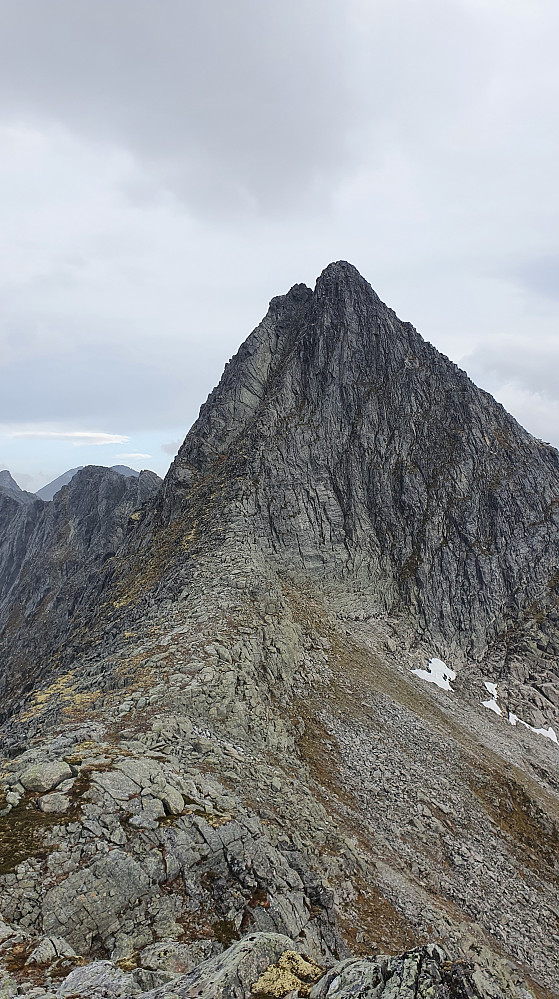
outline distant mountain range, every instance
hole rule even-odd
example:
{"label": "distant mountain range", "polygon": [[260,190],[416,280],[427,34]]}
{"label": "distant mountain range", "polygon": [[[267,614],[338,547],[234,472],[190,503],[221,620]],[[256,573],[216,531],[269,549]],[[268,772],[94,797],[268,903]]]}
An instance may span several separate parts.
{"label": "distant mountain range", "polygon": [[[45,611],[49,619],[48,630],[53,626],[49,615],[54,612],[62,631],[71,622],[83,594],[122,542],[130,517],[142,509],[142,505],[156,494],[161,484],[159,477],[151,471],[136,472],[127,469],[126,476],[108,467],[90,465],[76,471],[64,487],[54,491],[53,499],[48,502],[19,488],[7,471],[3,472],[0,487],[0,620],[4,625],[15,607],[25,607],[25,614],[42,618]],[[0,685],[7,680],[9,671],[0,671]]]}
{"label": "distant mountain range", "polygon": [[[79,466],[65,472],[35,492],[40,499],[47,501],[52,500],[54,496],[63,486],[68,484],[77,472],[82,470],[84,466]],[[133,469],[123,465],[110,466],[111,470],[128,477],[138,477],[140,473]],[[0,473],[2,475],[7,473]]]}
{"label": "distant mountain range", "polygon": [[[45,501],[51,501],[58,491],[64,486],[70,483],[74,476],[86,466],[78,466],[65,472],[33,493],[23,490],[18,484],[7,469],[0,471],[0,489],[6,491],[21,502],[31,502],[37,497]],[[110,466],[110,470],[126,477],[139,478],[140,472],[125,465],[118,465]]]}

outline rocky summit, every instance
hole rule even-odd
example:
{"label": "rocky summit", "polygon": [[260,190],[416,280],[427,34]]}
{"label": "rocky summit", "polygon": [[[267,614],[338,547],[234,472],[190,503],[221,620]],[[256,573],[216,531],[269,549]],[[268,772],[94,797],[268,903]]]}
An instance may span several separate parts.
{"label": "rocky summit", "polygon": [[328,266],[312,290],[301,284],[271,302],[267,314],[226,367],[161,485],[152,472],[128,479],[109,469],[83,468],[48,502],[22,497],[0,481],[0,605],[3,762],[0,839],[0,996],[87,997],[311,997],[315,999],[548,999],[559,994],[559,453],[526,433],[500,405],[386,307],[353,266],[342,261]]}

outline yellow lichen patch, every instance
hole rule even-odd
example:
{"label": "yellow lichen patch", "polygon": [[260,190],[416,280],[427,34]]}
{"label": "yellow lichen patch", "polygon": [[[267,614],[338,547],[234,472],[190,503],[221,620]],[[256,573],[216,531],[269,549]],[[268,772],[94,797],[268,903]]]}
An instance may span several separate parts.
{"label": "yellow lichen patch", "polygon": [[299,989],[302,984],[300,980],[290,972],[277,966],[270,966],[252,987],[251,994],[255,996],[277,997],[280,999],[292,992],[299,992]]}
{"label": "yellow lichen patch", "polygon": [[90,756],[104,752],[105,752],[107,747],[105,745],[101,746],[96,742],[88,740],[80,743],[74,746],[69,754],[64,758],[67,763],[75,765],[81,765],[82,759],[86,756]]}
{"label": "yellow lichen patch", "polygon": [[135,595],[127,595],[113,602],[113,606],[116,610],[126,606],[133,601]]}
{"label": "yellow lichen patch", "polygon": [[128,972],[134,971],[138,966],[138,961],[139,959],[137,953],[130,956],[119,960],[115,962],[117,966],[123,971]]}
{"label": "yellow lichen patch", "polygon": [[324,972],[322,968],[313,960],[294,951],[286,951],[280,958],[278,964],[298,977],[303,981],[316,982],[323,976]]}
{"label": "yellow lichen patch", "polygon": [[205,814],[204,816],[209,825],[213,827],[211,828],[217,829],[224,825],[233,820],[233,816],[228,814],[218,815],[209,815]]}
{"label": "yellow lichen patch", "polygon": [[252,985],[251,992],[253,996],[271,997],[279,999],[294,992],[303,997],[308,997],[312,986],[321,979],[324,973],[323,969],[310,959],[292,951],[285,951],[275,965],[270,965],[256,983]]}
{"label": "yellow lichen patch", "polygon": [[74,673],[71,671],[60,677],[48,687],[42,691],[38,692],[33,695],[32,703],[28,710],[20,716],[20,721],[27,721],[40,715],[46,706],[54,699],[63,703],[69,701],[73,696],[73,679]]}
{"label": "yellow lichen patch", "polygon": [[73,715],[88,708],[96,699],[100,695],[95,691],[87,692],[75,693],[68,703],[64,707],[62,712],[66,715]]}
{"label": "yellow lichen patch", "polygon": [[114,661],[112,668],[113,675],[122,678],[129,694],[151,688],[155,682],[160,682],[164,675],[164,664],[160,662],[155,666],[151,665],[145,666],[147,656],[143,653],[123,659]]}
{"label": "yellow lichen patch", "polygon": [[[127,675],[131,677],[136,675],[137,667],[142,665],[145,661],[145,654],[137,654],[116,662],[114,668],[114,673],[120,675],[120,676]],[[147,672],[154,672],[154,670],[152,669]]]}
{"label": "yellow lichen patch", "polygon": [[135,512],[131,514],[129,519],[133,521],[137,521],[140,519],[141,515],[141,511],[135,511]]}

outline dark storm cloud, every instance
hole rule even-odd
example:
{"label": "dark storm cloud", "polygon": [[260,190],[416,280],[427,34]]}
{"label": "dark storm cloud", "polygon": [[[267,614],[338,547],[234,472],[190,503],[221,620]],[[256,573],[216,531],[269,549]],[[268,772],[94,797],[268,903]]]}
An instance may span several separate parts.
{"label": "dark storm cloud", "polygon": [[332,0],[283,0],[275,5],[256,0],[117,0],[111,4],[57,0],[22,0],[3,4],[0,37],[0,111],[21,120],[51,119],[79,133],[123,145],[150,161],[163,180],[186,199],[191,209],[213,211],[280,208],[311,196],[343,163],[349,118],[344,69],[351,57],[344,8]]}

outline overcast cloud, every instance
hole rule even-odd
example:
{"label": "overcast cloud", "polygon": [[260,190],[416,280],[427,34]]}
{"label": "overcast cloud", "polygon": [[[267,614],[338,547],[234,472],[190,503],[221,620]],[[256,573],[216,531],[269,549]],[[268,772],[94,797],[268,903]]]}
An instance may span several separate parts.
{"label": "overcast cloud", "polygon": [[265,312],[269,298],[301,280],[311,284],[329,260],[345,258],[356,264],[386,302],[497,397],[536,435],[559,445],[559,238],[556,170],[559,148],[559,71],[555,54],[559,9],[544,0],[286,0],[279,3],[175,0],[0,0],[0,390],[0,462],[32,489],[77,463],[141,463],[163,473],[226,361]]}

